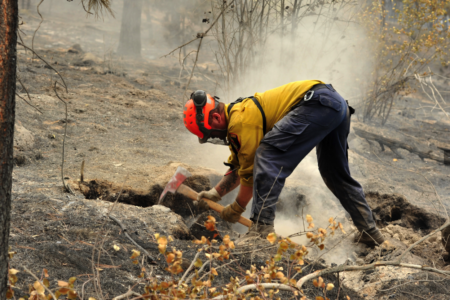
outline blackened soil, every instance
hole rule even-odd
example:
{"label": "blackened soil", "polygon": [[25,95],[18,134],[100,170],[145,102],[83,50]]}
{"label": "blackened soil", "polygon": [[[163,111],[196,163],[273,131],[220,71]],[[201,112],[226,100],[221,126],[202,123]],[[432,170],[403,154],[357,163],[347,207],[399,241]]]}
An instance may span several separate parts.
{"label": "blackened soil", "polygon": [[[164,189],[160,184],[152,185],[148,191],[136,190],[131,187],[124,187],[108,181],[99,179],[95,179],[87,182],[80,183],[80,190],[87,199],[97,199],[105,201],[113,202],[117,201],[123,203],[143,207],[149,207],[158,204],[160,196]],[[200,207],[191,199],[179,193],[173,194],[167,193],[161,205],[168,207],[174,212],[178,214],[184,218],[197,215],[202,212],[206,211],[205,207]],[[186,179],[183,183],[197,192],[207,190],[211,188],[209,179],[205,176],[195,175]]]}
{"label": "blackened soil", "polygon": [[390,224],[396,224],[407,228],[411,228],[415,231],[421,232],[422,234],[426,234],[444,224],[445,219],[409,203],[407,199],[403,196],[398,194],[391,194],[367,193],[366,198],[376,218],[377,226],[382,228]]}

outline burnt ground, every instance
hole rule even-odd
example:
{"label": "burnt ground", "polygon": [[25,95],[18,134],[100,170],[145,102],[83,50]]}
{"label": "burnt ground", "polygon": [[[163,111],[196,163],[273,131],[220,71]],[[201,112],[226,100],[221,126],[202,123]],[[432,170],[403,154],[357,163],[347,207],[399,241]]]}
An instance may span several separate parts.
{"label": "burnt ground", "polygon": [[[31,102],[42,114],[18,98],[16,114],[17,124],[16,132],[15,167],[13,173],[13,202],[10,246],[17,253],[11,261],[11,267],[21,270],[26,266],[39,276],[44,268],[49,270],[51,287],[56,287],[56,281],[77,277],[75,288],[81,293],[84,284],[84,300],[89,296],[98,297],[92,282],[94,270],[100,274],[100,284],[105,300],[121,294],[139,282],[140,266],[130,262],[131,250],[136,248],[124,235],[117,224],[106,216],[120,193],[121,196],[110,213],[123,223],[131,237],[152,255],[156,263],[152,274],[160,280],[170,280],[164,260],[158,252],[154,234],[172,235],[176,239],[168,245],[183,250],[184,270],[195,255],[197,249],[191,240],[209,234],[202,225],[207,215],[217,215],[194,205],[192,201],[179,195],[170,195],[163,204],[171,210],[155,205],[164,186],[180,162],[195,175],[186,183],[197,191],[207,189],[218,180],[225,168],[219,165],[226,157],[226,151],[212,146],[199,147],[195,140],[183,127],[181,114],[186,74],[180,77],[180,69],[174,56],[163,60],[126,60],[95,51],[102,43],[97,41],[109,31],[99,25],[95,29],[72,22],[68,27],[61,26],[66,20],[55,18],[43,23],[35,42],[36,52],[61,74],[69,89],[68,93],[58,87],[58,92],[68,105],[68,119],[66,123],[64,105],[56,98],[52,87],[57,77],[53,70],[24,50],[19,49],[19,77],[31,96]],[[388,149],[384,151],[351,133],[349,154],[352,173],[363,185],[379,225],[393,242],[394,249],[359,249],[347,264],[369,263],[376,259],[390,259],[413,242],[441,224],[445,215],[441,203],[448,209],[450,200],[450,167],[399,150],[405,158],[394,162],[395,154]],[[446,278],[422,272],[401,274],[394,269],[359,272],[352,277],[345,272],[339,299],[366,299],[411,299],[415,297],[429,299],[450,299],[450,284]],[[422,95],[416,94],[394,108],[392,117],[385,128],[423,137],[432,136],[448,137],[448,127],[439,114],[416,108],[427,101]],[[243,277],[250,264],[262,265],[275,251],[262,241],[253,257],[249,254],[255,245],[239,245],[232,255],[233,263],[221,268],[215,284],[222,287],[233,276]],[[439,238],[433,238],[414,249],[408,258],[411,262],[448,269],[448,258]],[[303,212],[304,204],[313,205],[315,198],[304,190],[305,183],[288,182],[290,202],[280,202],[279,211],[295,219]],[[214,74],[205,64],[201,64],[188,91],[199,88],[215,90]],[[65,148],[64,178],[74,190],[74,195],[63,192],[61,178],[62,143],[65,125],[67,129]],[[21,297],[34,280],[24,272],[20,272],[15,297]],[[25,43],[30,44],[37,18],[29,17],[22,28]],[[327,262],[310,258],[302,275],[326,267]],[[60,27],[69,30],[76,36],[95,36],[79,48],[74,46],[75,42]],[[220,237],[229,233],[234,241],[240,236],[227,224],[219,222],[217,229]],[[310,299],[319,293],[309,282],[304,289]],[[81,163],[85,160],[84,181],[79,184]],[[339,283],[333,274],[324,278],[338,287]],[[18,94],[26,98],[26,91],[18,84]],[[449,80],[435,83],[446,89]],[[335,300],[338,288],[327,296]],[[22,136],[16,133],[23,128],[27,131]],[[135,291],[142,292],[142,284],[138,284]],[[143,262],[149,270],[150,258]],[[120,251],[114,250],[114,245],[120,246]],[[217,267],[225,263],[214,262]]]}

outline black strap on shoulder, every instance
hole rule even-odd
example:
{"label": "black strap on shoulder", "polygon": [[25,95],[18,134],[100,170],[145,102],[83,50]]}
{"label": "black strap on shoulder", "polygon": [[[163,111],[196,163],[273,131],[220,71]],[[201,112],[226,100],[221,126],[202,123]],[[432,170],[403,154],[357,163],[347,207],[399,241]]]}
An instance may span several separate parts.
{"label": "black strap on shoulder", "polygon": [[263,130],[264,136],[266,133],[266,117],[263,109],[259,102],[254,96],[250,96],[250,97],[243,98],[243,97],[238,98],[237,100],[231,103],[230,104],[227,109],[228,116],[230,114],[231,110],[234,105],[243,101],[243,100],[248,98],[252,99],[252,100],[260,111],[260,112],[262,116],[263,126]]}

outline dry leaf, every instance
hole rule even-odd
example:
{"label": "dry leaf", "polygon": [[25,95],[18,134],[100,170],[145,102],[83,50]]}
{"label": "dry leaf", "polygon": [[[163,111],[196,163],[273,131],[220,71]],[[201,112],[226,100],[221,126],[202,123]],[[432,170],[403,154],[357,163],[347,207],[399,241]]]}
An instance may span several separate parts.
{"label": "dry leaf", "polygon": [[34,289],[36,290],[38,294],[44,294],[45,290],[42,284],[38,281],[36,281],[33,285]]}
{"label": "dry leaf", "polygon": [[267,240],[272,244],[274,244],[276,242],[277,238],[276,234],[274,233],[270,233],[269,235],[268,233]]}
{"label": "dry leaf", "polygon": [[114,244],[113,247],[115,251],[119,251],[120,249],[120,247],[119,246]]}
{"label": "dry leaf", "polygon": [[9,274],[11,275],[15,275],[20,272],[21,271],[19,271],[15,269],[9,269]]}
{"label": "dry leaf", "polygon": [[197,259],[194,264],[194,265],[196,268],[200,268],[203,264],[201,260],[198,258]]}
{"label": "dry leaf", "polygon": [[135,259],[140,255],[140,251],[133,249],[132,252],[132,257],[131,255],[130,259]]}

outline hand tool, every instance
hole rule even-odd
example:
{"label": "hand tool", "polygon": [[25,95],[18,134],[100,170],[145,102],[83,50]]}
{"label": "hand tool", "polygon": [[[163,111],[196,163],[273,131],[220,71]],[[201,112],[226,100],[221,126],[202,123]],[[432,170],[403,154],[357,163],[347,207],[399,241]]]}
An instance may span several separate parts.
{"label": "hand tool", "polygon": [[[166,186],[160,197],[158,204],[161,204],[165,197],[167,192],[174,193],[178,192],[195,201],[197,200],[198,193],[193,190],[189,187],[183,184],[183,183],[186,178],[191,176],[190,172],[183,168],[184,167],[179,166],[174,174]],[[215,211],[219,213],[225,208],[223,206],[206,198],[202,198],[208,205],[211,209]],[[248,227],[251,227],[252,221],[246,218],[241,216],[238,222]]]}

